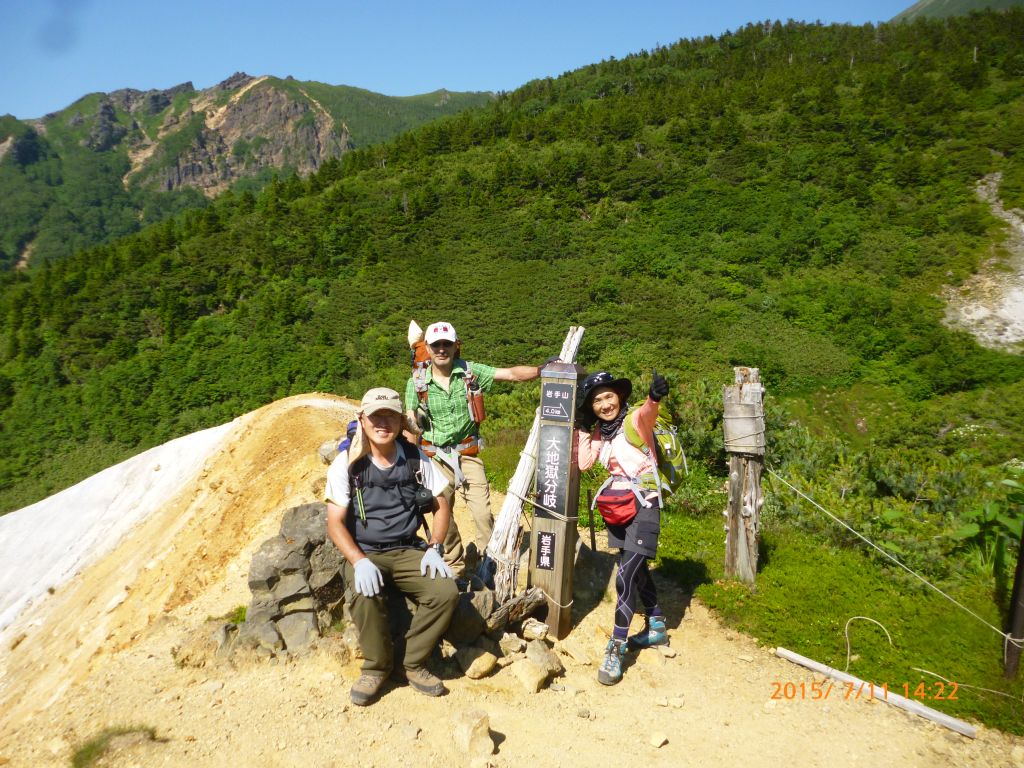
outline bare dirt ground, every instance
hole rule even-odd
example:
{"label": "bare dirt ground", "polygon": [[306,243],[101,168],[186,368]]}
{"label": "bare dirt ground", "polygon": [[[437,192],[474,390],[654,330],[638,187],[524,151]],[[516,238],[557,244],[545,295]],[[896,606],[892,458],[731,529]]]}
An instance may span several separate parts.
{"label": "bare dirt ground", "polygon": [[1017,209],[1005,210],[999,197],[999,187],[1002,177],[1001,172],[987,175],[978,183],[976,192],[979,198],[990,206],[992,214],[1007,224],[1007,236],[1000,248],[994,248],[992,254],[981,266],[978,272],[960,286],[946,288],[942,296],[947,303],[946,322],[949,326],[968,330],[983,346],[1014,352],[1024,351],[1024,212]]}
{"label": "bare dirt ground", "polygon": [[[638,653],[620,685],[607,689],[596,682],[596,668],[613,618],[610,601],[576,599],[573,631],[567,641],[579,657],[563,656],[567,674],[539,693],[529,694],[508,668],[476,681],[463,677],[452,663],[438,663],[451,693],[433,700],[402,686],[391,686],[375,705],[358,709],[348,703],[348,689],[359,671],[341,642],[328,642],[303,658],[177,666],[173,650],[191,641],[209,617],[222,616],[250,600],[245,576],[254,550],[275,531],[286,508],[318,498],[325,470],[315,451],[320,442],[337,436],[353,409],[349,402],[321,394],[288,398],[242,418],[197,479],[104,558],[19,619],[13,641],[0,650],[0,766],[65,766],[76,748],[108,727],[136,725],[154,728],[158,739],[125,740],[102,761],[109,766],[447,766],[475,764],[454,747],[453,721],[468,709],[487,712],[497,751],[479,766],[545,765],[584,768],[624,759],[648,765],[759,766],[1024,766],[1024,740],[981,727],[974,741],[878,702],[845,700],[838,691],[825,701],[771,699],[775,683],[812,683],[814,675],[779,659],[752,639],[723,627],[707,609],[664,580],[658,580],[670,627],[672,658],[652,649]],[[599,558],[593,578],[600,582],[610,571],[609,558]],[[456,509],[466,539],[473,536],[470,518]],[[651,745],[652,733],[665,737],[661,747]]]}

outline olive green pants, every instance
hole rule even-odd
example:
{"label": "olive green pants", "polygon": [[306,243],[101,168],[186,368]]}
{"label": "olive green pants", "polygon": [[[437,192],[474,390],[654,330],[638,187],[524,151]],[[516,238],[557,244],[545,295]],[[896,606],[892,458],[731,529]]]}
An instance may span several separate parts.
{"label": "olive green pants", "polygon": [[[392,585],[417,605],[410,625],[405,634],[404,667],[413,668],[424,663],[443,634],[447,630],[458,600],[458,589],[453,579],[423,575],[419,571],[424,551],[407,548],[378,552],[367,552],[367,557],[381,570],[386,588]],[[359,635],[360,646],[364,656],[363,672],[378,675],[389,675],[394,665],[394,647],[389,626],[387,600],[383,592],[373,597],[362,596],[354,591],[354,567],[346,561],[343,566],[343,575],[352,592],[351,613]]]}
{"label": "olive green pants", "polygon": [[[460,468],[466,479],[466,484],[456,489],[454,485],[454,474],[450,468],[442,462],[434,458],[434,466],[440,468],[450,483],[444,494],[453,510],[455,491],[459,491],[470,512],[476,528],[476,543],[479,554],[482,558],[493,531],[493,522],[490,503],[489,486],[482,460],[475,456],[463,456],[460,460]],[[456,570],[457,576],[464,568],[463,560],[464,542],[453,518],[445,542],[446,555],[445,560]],[[457,564],[463,568],[456,568]]]}

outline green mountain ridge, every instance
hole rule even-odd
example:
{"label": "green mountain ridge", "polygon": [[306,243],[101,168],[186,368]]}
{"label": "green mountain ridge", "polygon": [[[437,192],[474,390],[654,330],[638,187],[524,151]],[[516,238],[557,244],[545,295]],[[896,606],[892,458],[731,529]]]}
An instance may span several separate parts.
{"label": "green mountain ridge", "polygon": [[1024,0],[920,0],[894,17],[891,22],[910,22],[918,18],[939,19],[966,15],[973,12],[1002,11],[1010,8],[1024,6]]}
{"label": "green mountain ridge", "polygon": [[167,90],[140,91],[129,89],[86,95],[66,108],[38,120],[20,121],[10,116],[0,117],[0,268],[65,257],[77,249],[120,236],[187,208],[205,206],[208,198],[239,182],[257,190],[273,173],[312,173],[326,160],[357,147],[383,141],[421,123],[490,101],[492,94],[436,92],[412,97],[389,97],[356,88],[236,74],[221,83],[199,92],[188,82]]}

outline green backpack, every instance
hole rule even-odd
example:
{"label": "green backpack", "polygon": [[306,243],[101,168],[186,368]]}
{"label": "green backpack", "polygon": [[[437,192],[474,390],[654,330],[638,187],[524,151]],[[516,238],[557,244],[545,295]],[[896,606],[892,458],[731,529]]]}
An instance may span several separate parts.
{"label": "green backpack", "polygon": [[[659,490],[662,495],[672,493],[677,489],[688,470],[686,458],[678,434],[678,429],[667,415],[659,411],[653,432],[656,452],[657,477],[659,484]],[[634,427],[632,415],[634,407],[624,421],[624,429],[627,442],[650,456],[650,447]]]}

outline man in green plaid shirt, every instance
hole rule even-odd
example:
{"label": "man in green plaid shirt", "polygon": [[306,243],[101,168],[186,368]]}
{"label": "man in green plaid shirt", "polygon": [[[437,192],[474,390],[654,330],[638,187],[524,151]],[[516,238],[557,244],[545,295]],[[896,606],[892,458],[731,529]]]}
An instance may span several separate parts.
{"label": "man in green plaid shirt", "polygon": [[[523,365],[504,368],[497,368],[459,358],[460,346],[454,327],[448,322],[438,322],[427,327],[425,337],[431,364],[408,380],[404,400],[411,423],[417,423],[417,409],[427,417],[418,420],[423,430],[421,436],[424,450],[447,477],[450,484],[445,494],[450,506],[454,502],[455,487],[459,488],[475,523],[477,551],[483,556],[493,529],[488,484],[483,463],[479,457],[481,446],[478,423],[473,420],[467,397],[467,377],[475,378],[476,384],[483,393],[490,391],[494,381],[530,381],[540,376],[540,367]],[[465,554],[460,534],[453,517],[444,544],[444,558],[459,576],[465,569]]]}

